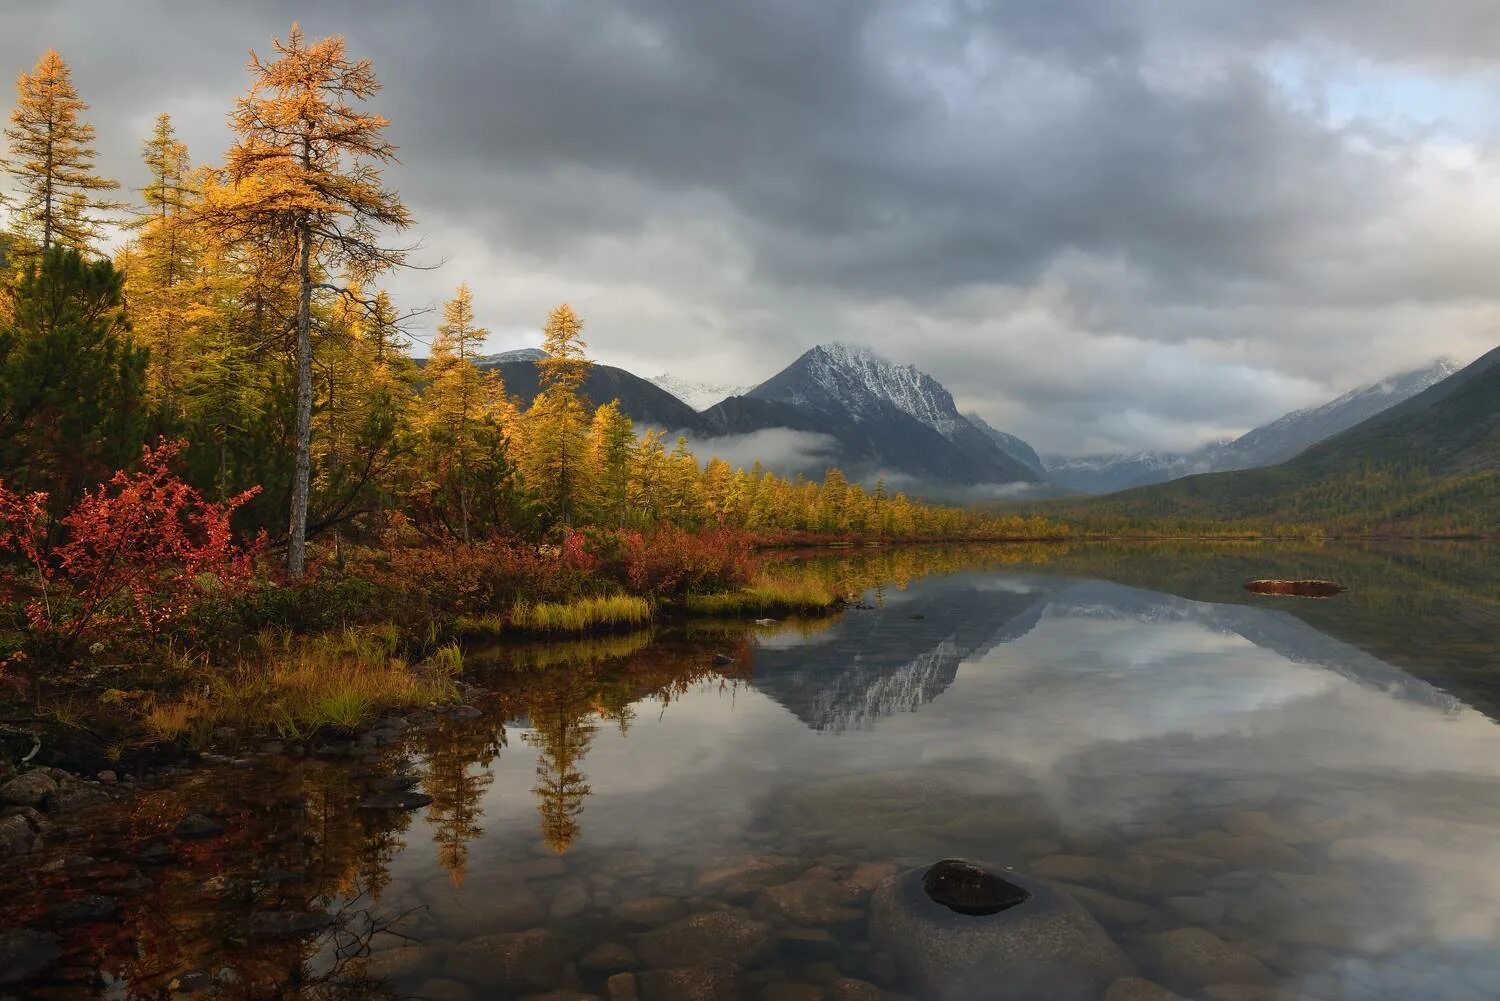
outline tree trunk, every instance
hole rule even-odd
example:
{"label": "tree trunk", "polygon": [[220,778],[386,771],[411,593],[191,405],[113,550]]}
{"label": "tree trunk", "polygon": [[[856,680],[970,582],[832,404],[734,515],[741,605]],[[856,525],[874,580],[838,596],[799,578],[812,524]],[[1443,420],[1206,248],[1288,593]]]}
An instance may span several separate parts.
{"label": "tree trunk", "polygon": [[311,226],[304,221],[299,229],[300,258],[299,267],[299,299],[297,325],[296,362],[297,366],[295,463],[291,497],[287,559],[287,571],[292,580],[301,579],[305,573],[306,532],[310,477],[310,456],[312,389],[311,297],[312,288],[311,267]]}

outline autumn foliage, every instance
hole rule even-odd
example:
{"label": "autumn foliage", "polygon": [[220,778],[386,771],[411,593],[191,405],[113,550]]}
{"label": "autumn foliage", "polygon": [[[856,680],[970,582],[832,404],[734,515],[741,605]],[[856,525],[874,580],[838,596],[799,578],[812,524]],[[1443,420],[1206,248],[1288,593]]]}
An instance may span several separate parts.
{"label": "autumn foliage", "polygon": [[632,590],[653,595],[676,595],[741,586],[751,580],[754,564],[751,536],[744,532],[717,528],[693,533],[668,524],[646,532],[622,532],[621,538],[624,554],[625,577]]}
{"label": "autumn foliage", "polygon": [[209,502],[169,468],[186,443],[165,441],[143,448],[139,471],[117,473],[106,483],[89,492],[53,527],[46,522],[46,493],[16,494],[0,483],[0,552],[20,559],[0,568],[0,590],[29,595],[23,606],[31,634],[54,653],[65,653],[108,630],[123,626],[153,632],[189,611],[196,593],[242,586],[251,578],[251,551],[235,544],[230,525],[232,513],[257,493],[251,489],[221,504]]}

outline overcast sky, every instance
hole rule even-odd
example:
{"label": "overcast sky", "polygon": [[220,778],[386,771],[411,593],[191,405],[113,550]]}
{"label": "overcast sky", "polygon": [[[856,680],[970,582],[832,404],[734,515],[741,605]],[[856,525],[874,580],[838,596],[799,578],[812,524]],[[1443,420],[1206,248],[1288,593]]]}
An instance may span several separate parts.
{"label": "overcast sky", "polygon": [[408,308],[438,303],[466,279],[497,350],[534,344],[548,307],[567,299],[584,315],[594,355],[638,372],[746,385],[772,375],[808,346],[833,339],[860,343],[938,376],[964,407],[1054,453],[1192,447],[1441,355],[1467,362],[1500,340],[1500,6],[1492,0],[1139,0],[818,0],[632,0],[250,3],[239,0],[9,0],[0,9],[0,68],[27,69],[49,44],[68,59],[98,132],[102,169],[133,188],[144,182],[137,152],[155,113],[171,112],[197,160],[219,160],[228,142],[224,115],[249,82],[244,60],[299,18],[310,35],[345,34],[352,54],[372,57],[385,88],[371,106],[390,117],[403,162],[390,176],[415,214],[425,270],[393,276],[388,284]]}

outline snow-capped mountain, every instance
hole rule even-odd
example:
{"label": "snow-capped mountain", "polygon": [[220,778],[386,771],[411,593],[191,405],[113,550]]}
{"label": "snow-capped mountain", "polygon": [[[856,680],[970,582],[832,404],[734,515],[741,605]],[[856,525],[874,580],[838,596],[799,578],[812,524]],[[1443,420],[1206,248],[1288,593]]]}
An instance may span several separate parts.
{"label": "snow-capped mountain", "polygon": [[1200,473],[1254,468],[1282,463],[1313,445],[1350,428],[1414,396],[1458,371],[1459,366],[1444,359],[1420,369],[1402,373],[1350,392],[1317,407],[1295,411],[1232,440],[1211,443],[1187,453],[1140,452],[1127,454],[1074,457],[1045,457],[1046,477],[1059,485],[1090,493],[1106,493],[1175,479]]}
{"label": "snow-capped mountain", "polygon": [[978,414],[966,413],[964,417],[999,446],[1005,452],[1031,469],[1041,478],[1045,478],[1046,472],[1042,459],[1030,444],[1017,436],[996,429]]}
{"label": "snow-capped mountain", "polygon": [[475,363],[481,367],[518,362],[534,362],[547,357],[547,352],[540,348],[521,348],[502,352],[478,358]]}
{"label": "snow-capped mountain", "polygon": [[750,391],[747,395],[815,409],[837,408],[860,419],[875,420],[884,417],[887,407],[893,407],[950,438],[966,421],[956,410],[951,394],[936,380],[912,366],[892,363],[867,348],[837,343],[814,347],[781,373]]}
{"label": "snow-capped mountain", "polygon": [[680,378],[667,373],[663,373],[648,380],[699,412],[703,411],[732,396],[742,395],[750,390],[753,386],[723,384],[693,381]]}
{"label": "snow-capped mountain", "polygon": [[745,434],[775,428],[814,433],[834,441],[839,462],[855,477],[879,475],[940,485],[957,486],[1038,481],[1039,474],[1001,448],[994,440],[959,413],[950,394],[938,381],[910,366],[895,364],[864,348],[832,343],[812,348],[775,376],[741,396],[730,397],[702,414],[718,434]]}

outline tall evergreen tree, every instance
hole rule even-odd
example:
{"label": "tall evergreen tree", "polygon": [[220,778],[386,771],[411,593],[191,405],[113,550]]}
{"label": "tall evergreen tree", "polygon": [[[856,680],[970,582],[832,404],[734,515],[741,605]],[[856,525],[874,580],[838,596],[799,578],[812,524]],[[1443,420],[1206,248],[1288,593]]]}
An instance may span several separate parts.
{"label": "tall evergreen tree", "polygon": [[124,313],[121,276],[106,259],[87,263],[77,252],[56,246],[31,261],[15,292],[14,318],[0,326],[0,477],[13,489],[49,491],[54,513],[64,510],[87,488],[95,485],[136,457],[144,437],[146,353],[131,341]]}
{"label": "tall evergreen tree", "polygon": [[17,84],[18,99],[5,135],[9,139],[12,158],[7,167],[21,193],[16,212],[18,229],[44,252],[57,243],[86,253],[96,250],[106,220],[102,214],[124,207],[99,195],[118,188],[118,184],[95,174],[94,128],[78,116],[87,106],[78,96],[71,79],[71,71],[55,49],[47,49],[31,73],[20,73]]}

